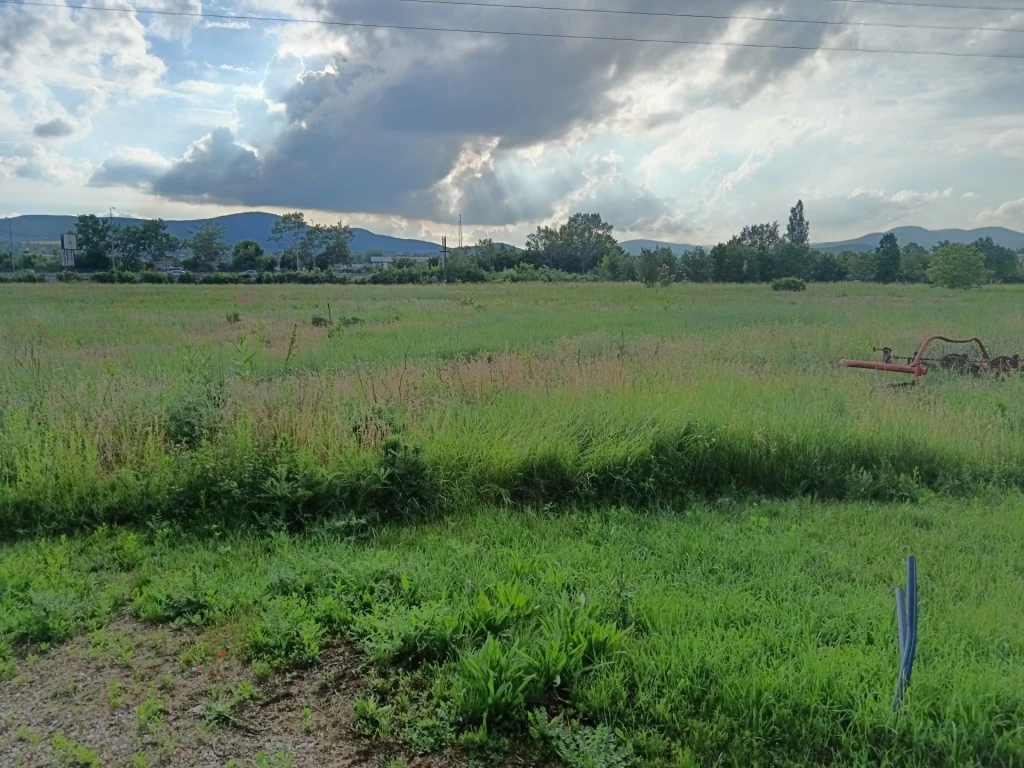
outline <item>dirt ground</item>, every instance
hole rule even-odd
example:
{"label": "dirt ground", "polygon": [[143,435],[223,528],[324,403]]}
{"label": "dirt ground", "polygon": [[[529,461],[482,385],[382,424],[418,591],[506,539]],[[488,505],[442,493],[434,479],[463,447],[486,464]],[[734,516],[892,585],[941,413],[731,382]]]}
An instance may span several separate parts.
{"label": "dirt ground", "polygon": [[[151,768],[155,766],[231,766],[235,768],[294,768],[342,766],[458,766],[467,762],[456,753],[418,758],[391,744],[372,744],[353,728],[353,702],[361,688],[357,657],[343,645],[323,650],[320,666],[290,675],[273,675],[266,683],[254,682],[250,668],[217,646],[216,638],[121,620],[100,631],[37,655],[28,655],[18,663],[13,679],[0,683],[0,765],[7,767],[82,766],[112,768]],[[243,684],[250,682],[256,689],[250,698]]]}

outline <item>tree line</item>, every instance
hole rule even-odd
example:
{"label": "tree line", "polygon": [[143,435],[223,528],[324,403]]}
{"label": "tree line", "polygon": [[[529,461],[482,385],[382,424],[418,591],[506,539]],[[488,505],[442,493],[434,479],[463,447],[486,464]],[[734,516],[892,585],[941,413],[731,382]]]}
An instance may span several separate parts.
{"label": "tree line", "polygon": [[968,287],[992,281],[1007,283],[1024,282],[1020,252],[998,245],[988,236],[968,245],[941,242],[929,250],[913,242],[901,247],[894,233],[884,234],[875,250],[864,252],[849,250],[837,254],[818,250],[810,246],[810,226],[801,200],[792,207],[784,233],[777,221],[744,226],[737,235],[708,249],[699,246],[678,255],[669,247],[643,248],[636,258],[627,254],[613,237],[613,227],[596,214],[575,214],[559,228],[540,227],[528,237],[525,252],[483,241],[467,252],[479,268],[489,271],[505,269],[524,263],[579,274],[590,274],[607,281],[638,281],[648,285],[671,282],[768,283],[776,279],[792,277],[814,282],[837,282],[847,280],[886,283],[934,283],[951,287]]}
{"label": "tree line", "polygon": [[169,233],[163,219],[145,220],[138,226],[115,227],[110,221],[91,214],[78,216],[76,226],[78,253],[75,266],[89,270],[116,270],[136,272],[153,267],[156,263],[171,261],[190,271],[205,272],[218,270],[241,271],[251,270],[266,271],[278,268],[286,270],[326,269],[353,261],[350,244],[353,233],[349,227],[340,223],[335,225],[309,224],[300,211],[281,216],[270,230],[269,239],[282,247],[280,253],[268,255],[257,241],[241,240],[232,247],[225,242],[225,229],[215,222],[208,222],[195,229],[187,238],[176,238]]}
{"label": "tree line", "polygon": [[[943,242],[928,250],[913,242],[901,247],[893,233],[885,234],[874,251],[826,253],[810,246],[810,226],[801,200],[792,207],[784,232],[777,221],[744,226],[738,234],[710,248],[697,247],[677,255],[670,247],[644,248],[637,257],[626,253],[615,238],[613,226],[598,213],[574,213],[562,226],[541,226],[528,236],[525,250],[488,240],[451,252],[445,265],[432,261],[396,259],[388,276],[380,276],[379,282],[419,282],[446,279],[464,282],[484,281],[505,273],[505,279],[529,279],[535,275],[614,281],[637,281],[649,286],[673,282],[768,283],[776,279],[792,277],[814,282],[860,281],[886,283],[933,283],[963,288],[992,281],[1007,283],[1024,281],[1020,252],[1000,246],[987,236],[969,245]],[[138,226],[119,227],[95,215],[79,215],[76,227],[79,249],[76,265],[85,270],[116,270],[138,272],[171,262],[193,272],[236,271],[325,271],[357,260],[350,247],[353,232],[346,224],[324,225],[308,223],[301,211],[280,216],[268,235],[282,250],[271,255],[257,242],[243,239],[232,247],[225,243],[225,230],[214,222],[205,223],[182,240],[171,236],[163,219],[146,220]]]}

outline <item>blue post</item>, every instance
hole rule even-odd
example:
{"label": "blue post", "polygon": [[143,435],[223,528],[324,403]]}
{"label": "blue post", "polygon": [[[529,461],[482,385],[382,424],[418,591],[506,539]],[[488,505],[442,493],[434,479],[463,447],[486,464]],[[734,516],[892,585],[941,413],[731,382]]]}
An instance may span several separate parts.
{"label": "blue post", "polygon": [[916,563],[916,556],[910,555],[907,559],[907,588],[897,587],[895,591],[899,655],[899,669],[892,709],[896,711],[911,681],[912,670],[916,651],[918,608],[918,597]]}

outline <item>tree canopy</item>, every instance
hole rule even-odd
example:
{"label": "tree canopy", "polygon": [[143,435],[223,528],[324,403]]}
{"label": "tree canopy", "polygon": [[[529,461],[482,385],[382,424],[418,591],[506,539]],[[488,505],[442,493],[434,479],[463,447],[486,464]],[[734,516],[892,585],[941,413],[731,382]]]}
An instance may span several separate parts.
{"label": "tree canopy", "polygon": [[575,213],[556,230],[550,227],[540,227],[527,238],[527,260],[537,266],[543,265],[569,272],[582,274],[595,269],[606,255],[619,246],[612,233],[612,225],[604,221],[599,213]]}
{"label": "tree canopy", "polygon": [[932,283],[941,287],[961,289],[973,288],[988,283],[993,273],[985,265],[985,255],[973,245],[946,243],[936,249],[932,256],[928,271],[928,275]]}

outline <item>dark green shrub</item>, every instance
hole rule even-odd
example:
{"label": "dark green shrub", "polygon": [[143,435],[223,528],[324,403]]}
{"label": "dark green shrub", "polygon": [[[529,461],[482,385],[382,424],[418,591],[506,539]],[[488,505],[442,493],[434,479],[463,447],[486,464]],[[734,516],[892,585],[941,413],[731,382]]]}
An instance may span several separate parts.
{"label": "dark green shrub", "polygon": [[168,407],[166,417],[166,434],[171,443],[187,449],[195,449],[215,434],[220,420],[219,408],[211,398],[200,392],[189,392],[177,399]]}
{"label": "dark green shrub", "polygon": [[11,282],[16,283],[45,283],[45,275],[30,272],[18,272],[8,280]]}
{"label": "dark green shrub", "polygon": [[140,273],[140,282],[152,284],[166,284],[170,282],[170,275],[164,272],[152,271],[144,271]]}
{"label": "dark green shrub", "polygon": [[65,270],[57,273],[57,282],[70,283],[79,282],[81,279],[77,273],[69,270]]}
{"label": "dark green shrub", "polygon": [[795,277],[784,277],[782,278],[777,278],[771,281],[770,286],[773,291],[788,291],[797,292],[806,290],[807,284],[803,279]]}
{"label": "dark green shrub", "polygon": [[184,271],[177,277],[177,283],[182,284],[197,284],[198,280],[195,274],[189,271]]}
{"label": "dark green shrub", "polygon": [[250,281],[247,277],[236,274],[219,272],[203,274],[199,279],[200,283],[206,285],[221,285],[236,284],[243,281]]}
{"label": "dark green shrub", "polygon": [[315,327],[326,327],[330,325],[330,321],[322,315],[318,314],[314,314],[311,320],[311,324]]}
{"label": "dark green shrub", "polygon": [[189,378],[172,394],[172,400],[166,410],[166,436],[171,444],[187,449],[195,449],[214,436],[220,423],[223,400],[223,382],[216,379],[207,360],[189,359],[186,364],[190,371]]}

